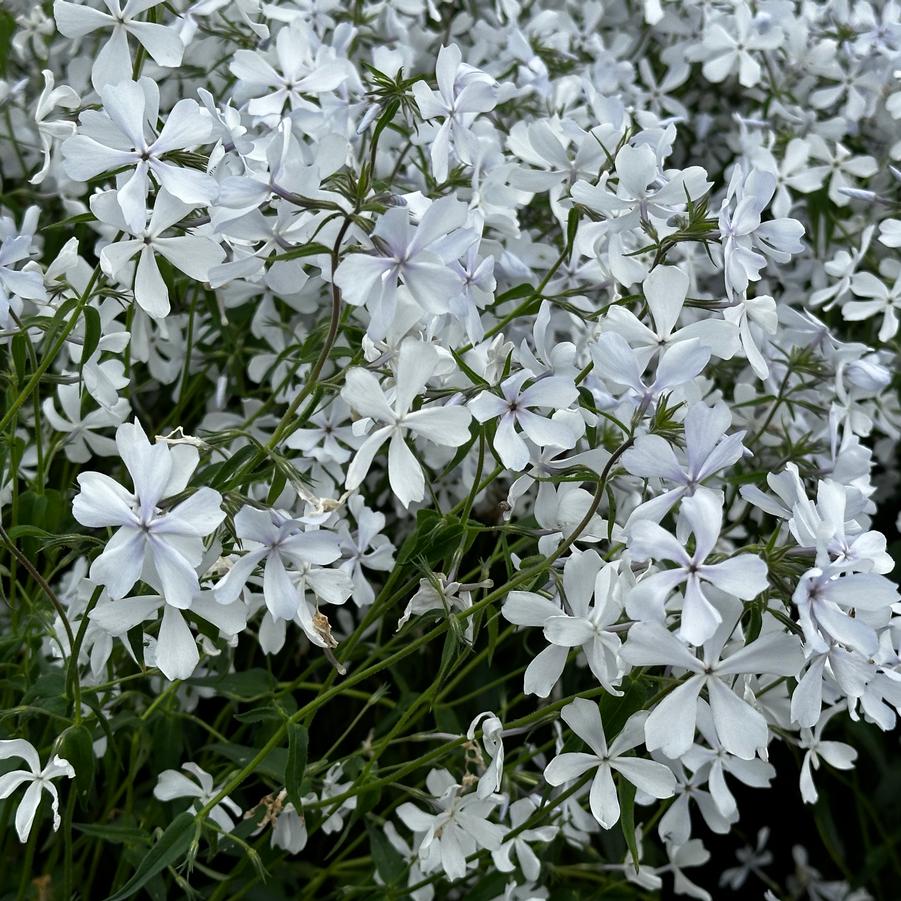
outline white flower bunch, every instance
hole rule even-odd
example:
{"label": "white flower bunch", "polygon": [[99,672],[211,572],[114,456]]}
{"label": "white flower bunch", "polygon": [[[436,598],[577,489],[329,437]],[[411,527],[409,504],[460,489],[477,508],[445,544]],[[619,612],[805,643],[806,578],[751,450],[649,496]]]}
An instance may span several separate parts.
{"label": "white flower bunch", "polygon": [[[896,584],[901,280],[901,8],[896,1],[688,0],[434,2],[430,0],[57,0],[35,5],[9,0],[0,11],[0,583],[1,591],[0,800],[25,795],[0,807],[1,841],[27,843],[21,862],[0,875],[0,890],[94,897],[239,897],[265,878],[272,897],[548,898],[659,893],[711,900],[718,888],[776,898],[890,898],[901,824],[892,820],[893,761],[881,749],[901,713],[901,595]],[[845,836],[836,822],[853,814],[862,834]],[[785,817],[760,797],[777,785]],[[52,797],[52,833],[42,818],[43,791]],[[722,864],[723,841],[731,841],[739,865]]]}

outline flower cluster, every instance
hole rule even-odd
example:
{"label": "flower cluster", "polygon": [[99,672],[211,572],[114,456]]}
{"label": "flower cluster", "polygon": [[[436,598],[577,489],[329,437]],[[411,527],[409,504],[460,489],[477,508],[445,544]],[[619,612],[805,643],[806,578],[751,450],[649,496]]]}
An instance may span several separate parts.
{"label": "flower cluster", "polygon": [[[278,893],[332,896],[543,898],[570,879],[577,893],[616,885],[710,900],[715,887],[864,900],[870,887],[823,876],[799,845],[789,874],[773,871],[767,831],[719,876],[705,841],[731,832],[751,797],[793,765],[799,802],[817,803],[827,772],[856,766],[848,720],[890,732],[901,712],[901,595],[890,575],[901,407],[896,374],[901,302],[901,8],[896,3],[787,0],[552,2],[161,0],[10,1],[0,13],[0,339],[5,397],[0,433],[4,666],[23,675],[5,680],[0,758],[21,757],[29,768],[0,774],[0,799],[29,784],[17,809],[3,808],[33,862],[45,790],[65,839],[38,864],[68,895],[127,898],[145,887],[217,898],[271,872]],[[118,869],[97,873],[106,842],[128,845]],[[61,816],[55,778],[74,778]]]}

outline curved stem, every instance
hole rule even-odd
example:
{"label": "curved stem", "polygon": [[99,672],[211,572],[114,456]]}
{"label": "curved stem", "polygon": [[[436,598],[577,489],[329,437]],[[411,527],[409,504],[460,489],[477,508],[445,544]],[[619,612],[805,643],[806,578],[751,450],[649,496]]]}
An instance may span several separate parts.
{"label": "curved stem", "polygon": [[55,360],[66,341],[78,323],[81,314],[91,297],[94,289],[101,275],[99,263],[95,268],[84,291],[78,300],[72,315],[68,322],[48,353],[43,358],[24,388],[8,407],[0,422],[0,433],[4,430],[37,386],[43,376]]}

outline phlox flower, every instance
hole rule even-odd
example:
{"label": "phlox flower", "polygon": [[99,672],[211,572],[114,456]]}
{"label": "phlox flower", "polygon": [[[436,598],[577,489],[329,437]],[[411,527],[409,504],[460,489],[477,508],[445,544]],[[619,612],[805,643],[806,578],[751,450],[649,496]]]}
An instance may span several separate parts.
{"label": "phlox flower", "polygon": [[425,480],[421,466],[404,439],[408,432],[445,447],[458,447],[469,439],[470,410],[461,406],[425,406],[417,410],[411,410],[413,402],[436,371],[439,361],[437,351],[430,345],[408,339],[401,346],[398,356],[393,401],[389,401],[375,375],[367,369],[355,368],[347,372],[341,396],[354,411],[374,421],[378,425],[360,447],[347,470],[346,487],[350,490],[357,488],[366,476],[376,454],[385,442],[389,442],[388,471],[391,488],[404,507],[425,497]]}
{"label": "phlox flower", "polygon": [[117,192],[111,191],[93,195],[91,199],[91,210],[99,220],[123,232],[130,232],[135,236],[131,239],[107,244],[101,251],[100,260],[103,271],[110,277],[123,281],[131,268],[128,263],[138,255],[138,264],[134,270],[133,285],[135,301],[147,314],[157,319],[165,317],[170,311],[169,290],[158,267],[157,255],[166,259],[171,265],[191,278],[200,282],[208,281],[210,269],[224,259],[225,253],[219,244],[208,237],[193,233],[164,236],[164,233],[186,217],[193,207],[180,201],[164,190],[160,190],[155,199],[153,209],[147,222],[139,230],[133,230],[123,216],[119,205]]}
{"label": "phlox flower", "polygon": [[427,776],[426,785],[434,799],[433,804],[437,809],[436,813],[426,812],[410,802],[403,803],[397,809],[398,816],[409,829],[422,835],[418,849],[418,855],[423,874],[442,869],[450,881],[462,878],[467,872],[467,857],[479,848],[495,851],[500,848],[505,831],[503,827],[487,819],[499,801],[493,796],[483,799],[473,792],[465,794],[448,771],[433,769]]}
{"label": "phlox flower", "polygon": [[645,739],[649,751],[660,750],[670,759],[678,759],[691,748],[697,721],[698,700],[702,690],[706,689],[717,739],[728,752],[744,759],[751,759],[759,753],[765,753],[769,733],[765,717],[739,694],[741,678],[745,673],[796,676],[802,663],[800,644],[796,637],[777,631],[766,633],[733,653],[722,655],[736,618],[734,613],[721,624],[712,638],[703,645],[700,657],[695,656],[679,639],[659,623],[639,622],[630,629],[628,640],[621,653],[624,659],[635,666],[660,665],[676,667],[691,674],[660,701],[645,721]]}
{"label": "phlox flower", "polygon": [[165,122],[158,135],[151,133],[148,123],[155,123],[159,116],[159,88],[151,79],[144,77],[136,82],[128,80],[106,85],[100,89],[103,111],[88,110],[81,114],[79,132],[62,144],[63,167],[68,176],[77,181],[86,181],[124,167],[126,171],[118,176],[116,197],[126,224],[133,234],[142,234],[146,224],[147,197],[150,186],[150,175],[175,198],[187,204],[206,205],[212,201],[217,190],[215,180],[200,170],[178,166],[162,157],[173,151],[194,148],[210,141],[212,128],[209,117],[196,101],[186,98],[178,101],[165,118]]}
{"label": "phlox flower", "polygon": [[676,781],[670,768],[659,762],[626,755],[630,751],[643,743],[645,712],[633,715],[608,747],[597,702],[578,698],[561,710],[561,716],[571,730],[589,746],[591,753],[579,752],[566,752],[558,755],[545,767],[544,778],[548,783],[555,786],[572,781],[591,770],[595,771],[590,792],[590,806],[592,814],[604,829],[610,829],[619,821],[620,808],[613,776],[614,771],[651,797],[663,799],[672,796]]}
{"label": "phlox flower", "polygon": [[564,377],[552,376],[538,379],[524,387],[530,375],[527,370],[506,378],[500,385],[501,398],[489,391],[483,391],[469,403],[469,407],[477,421],[485,422],[490,419],[499,418],[493,441],[493,445],[503,465],[515,471],[524,470],[531,456],[527,445],[517,427],[541,449],[548,446],[567,450],[575,445],[578,435],[561,420],[539,415],[534,409],[566,410],[577,399],[578,391],[573,381]]}
{"label": "phlox flower", "polygon": [[343,604],[350,592],[349,577],[338,571],[319,568],[337,561],[341,556],[340,543],[336,534],[323,530],[305,530],[303,524],[275,511],[261,510],[246,505],[235,516],[236,534],[245,548],[245,553],[237,558],[215,588],[217,599],[226,604],[238,598],[247,581],[258,565],[264,564],[263,592],[267,608],[274,619],[292,620],[299,616],[306,633],[315,644],[324,647],[326,642],[316,629],[313,619],[314,611],[306,601],[303,589],[308,586],[318,596],[331,603]]}
{"label": "phlox flower", "polygon": [[91,72],[92,85],[99,92],[106,84],[115,83],[132,71],[132,61],[128,37],[135,39],[158,65],[173,68],[181,65],[185,47],[174,28],[151,21],[142,21],[138,17],[163,2],[163,0],[126,0],[124,7],[120,0],[103,0],[108,12],[94,8],[84,3],[76,3],[69,0],[54,0],[53,12],[59,32],[76,40],[101,29],[112,28],[112,33],[93,61]]}
{"label": "phlox flower", "polygon": [[0,740],[0,761],[18,757],[26,763],[28,769],[12,770],[0,775],[0,799],[6,799],[20,786],[27,784],[25,792],[16,810],[15,829],[21,843],[28,841],[44,790],[51,796],[54,831],[58,830],[61,822],[58,791],[52,780],[62,777],[73,778],[75,773],[70,763],[56,754],[42,767],[35,747],[23,739]]}
{"label": "phlox flower", "polygon": [[718,539],[723,517],[722,500],[714,493],[704,488],[681,502],[681,515],[695,536],[695,550],[690,554],[680,541],[656,523],[642,518],[634,522],[630,530],[630,550],[635,560],[667,560],[676,564],[675,568],[660,571],[642,579],[630,595],[627,605],[631,612],[647,611],[653,616],[655,610],[660,614],[669,595],[677,586],[685,585],[679,635],[685,640],[695,645],[701,645],[713,636],[722,620],[720,613],[704,594],[703,583],[707,582],[726,592],[750,601],[767,587],[767,565],[762,559],[750,554],[740,554],[713,565],[706,562]]}
{"label": "phlox flower", "polygon": [[[160,773],[153,794],[158,800],[169,801],[185,798],[194,799],[188,809],[194,811],[198,810],[218,794],[219,790],[210,774],[193,762],[187,762],[180,767],[195,778],[189,778],[176,770],[168,769]],[[231,832],[235,827],[234,817],[241,817],[242,810],[230,797],[226,797],[210,810],[209,816],[223,832]]]}
{"label": "phlox flower", "polygon": [[467,164],[471,162],[474,142],[470,132],[473,123],[479,114],[493,110],[498,101],[498,85],[490,75],[462,62],[462,54],[458,45],[454,44],[439,49],[435,69],[438,91],[431,90],[423,81],[417,81],[411,89],[424,120],[444,119],[432,140],[430,155],[435,179],[440,183],[447,179],[449,159],[452,151],[460,161]]}
{"label": "phlox flower", "polygon": [[203,538],[216,529],[225,517],[219,492],[204,486],[170,509],[161,506],[166,500],[182,493],[199,461],[198,449],[187,445],[150,444],[140,424],[122,423],[116,431],[116,447],[133,481],[132,492],[101,472],[83,472],[77,477],[80,489],[73,502],[73,516],[83,525],[93,528],[115,527],[116,531],[104,550],[91,564],[90,575],[92,580],[105,586],[114,600],[124,597],[143,576],[145,565],[156,576],[168,604],[183,609],[188,608],[199,587],[196,569],[203,555]]}

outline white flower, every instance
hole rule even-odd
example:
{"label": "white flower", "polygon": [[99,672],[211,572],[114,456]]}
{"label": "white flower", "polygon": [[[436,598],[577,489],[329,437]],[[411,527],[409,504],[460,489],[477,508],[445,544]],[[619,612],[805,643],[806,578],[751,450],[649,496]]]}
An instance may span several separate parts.
{"label": "white flower", "polygon": [[21,311],[21,305],[15,307],[12,301],[22,299],[43,301],[47,299],[43,278],[39,270],[29,268],[13,269],[16,264],[29,259],[32,253],[33,235],[26,233],[18,233],[13,229],[11,234],[0,234],[0,329],[8,329],[10,325],[10,311],[17,313]]}
{"label": "white flower", "polygon": [[802,728],[800,732],[800,747],[805,750],[800,777],[800,790],[805,803],[815,804],[819,795],[813,780],[813,771],[819,769],[821,759],[836,769],[847,770],[853,768],[858,755],[856,749],[844,742],[823,740],[821,736],[824,728],[840,708],[834,707],[823,713],[814,729]]}
{"label": "white flower", "polygon": [[166,117],[165,123],[157,136],[149,135],[148,123],[156,124],[159,113],[159,89],[153,81],[145,77],[136,82],[128,81],[105,85],[100,91],[104,111],[82,112],[80,132],[63,143],[63,169],[75,181],[86,181],[124,167],[126,171],[118,176],[117,199],[125,221],[133,234],[142,234],[146,224],[146,203],[151,173],[160,186],[182,202],[196,206],[211,203],[217,189],[214,179],[199,170],[175,165],[163,158],[166,154],[204,144],[210,140],[212,129],[209,117],[196,101],[186,98],[178,101]]}
{"label": "white flower", "polygon": [[[714,797],[711,785],[709,791],[704,788],[711,779],[712,773],[708,767],[702,765],[689,774],[681,761],[673,761],[671,765],[676,779],[675,798],[661,818],[658,827],[658,835],[664,841],[681,845],[690,839],[692,832],[692,818],[691,811],[692,805],[700,815],[708,829],[717,834],[727,834],[740,817],[736,809],[724,814]],[[739,758],[730,758],[751,766],[764,761],[743,761]],[[699,706],[699,713],[706,709],[702,702]],[[692,754],[697,746],[687,753]]]}
{"label": "white flower", "polygon": [[479,779],[477,787],[477,795],[483,799],[500,790],[504,763],[503,726],[499,718],[488,710],[477,715],[472,721],[466,734],[468,741],[474,741],[477,728],[482,722],[482,741],[490,762]]}
{"label": "white flower", "polygon": [[0,799],[7,799],[20,785],[29,784],[16,810],[15,825],[20,842],[24,843],[28,840],[44,790],[51,796],[54,831],[58,830],[61,822],[58,791],[52,780],[63,776],[74,778],[75,771],[68,761],[55,754],[43,768],[36,750],[28,741],[22,739],[0,740],[0,760],[19,758],[25,761],[28,769],[7,771],[0,776]]}
{"label": "white flower", "polygon": [[881,222],[879,226],[879,241],[888,247],[893,248],[901,247],[901,219],[886,219]]}
{"label": "white flower", "polygon": [[811,154],[816,158],[823,161],[824,165],[811,167],[810,173],[822,185],[829,178],[828,194],[831,201],[839,206],[845,206],[851,201],[845,190],[854,186],[854,179],[865,179],[875,175],[879,168],[879,164],[873,156],[866,155],[854,156],[842,143],[836,142],[831,150],[828,142],[818,135],[810,135]]}
{"label": "white flower", "polygon": [[508,149],[530,166],[517,168],[513,173],[512,182],[518,188],[536,192],[549,191],[552,197],[559,195],[566,184],[578,177],[582,179],[592,178],[603,158],[603,147],[594,133],[585,131],[568,120],[564,123],[556,118],[550,119],[540,119],[529,122],[521,120],[514,123],[507,141]]}
{"label": "white flower", "polygon": [[[434,573],[420,580],[418,591],[412,596],[398,622],[397,629],[401,629],[412,616],[418,616],[434,610],[447,614],[465,611],[473,605],[471,593],[474,588],[483,587],[483,584],[464,584],[448,579],[444,573]],[[471,642],[473,633],[473,620],[470,616],[466,621],[462,636],[467,642]]]}
{"label": "white flower", "polygon": [[494,852],[500,848],[505,832],[503,827],[487,820],[499,801],[493,797],[482,799],[475,793],[464,794],[448,771],[432,769],[426,779],[427,788],[434,797],[434,804],[438,809],[437,813],[427,813],[407,801],[397,808],[397,814],[406,826],[416,833],[422,833],[418,854],[423,873],[430,873],[442,868],[449,880],[461,879],[467,872],[466,858],[480,847]]}
{"label": "white flower", "polygon": [[[349,579],[342,573],[318,568],[335,562],[341,557],[340,542],[335,534],[322,530],[305,531],[302,524],[277,511],[261,510],[245,506],[234,517],[235,531],[245,550],[215,587],[216,596],[223,603],[230,603],[237,599],[249,578],[259,564],[264,563],[263,590],[266,606],[275,619],[292,620],[298,617],[311,641],[323,648],[327,645],[316,629],[313,620],[314,611],[306,601],[302,588],[308,586],[319,596],[331,603],[341,604],[347,599]],[[303,573],[296,581],[293,573]]]}
{"label": "white flower", "polygon": [[810,193],[818,189],[822,183],[822,177],[809,167],[810,147],[809,141],[796,137],[791,139],[785,147],[779,161],[769,149],[761,148],[751,157],[754,167],[771,172],[776,177],[777,183],[776,193],[771,206],[775,217],[784,217],[789,214],[795,202],[792,192]]}
{"label": "white flower", "polygon": [[859,501],[854,490],[832,479],[822,479],[818,482],[816,504],[803,494],[794,503],[788,523],[792,535],[801,547],[815,549],[821,561],[825,550],[835,572],[842,570],[888,574],[894,567],[894,562],[886,550],[886,536],[874,530],[864,530],[857,518],[863,519]]}
{"label": "white flower", "polygon": [[[697,727],[705,745],[695,744],[683,758],[685,764],[708,783],[711,798],[722,818],[728,823],[738,817],[738,804],[729,787],[725,777],[729,775],[745,785],[757,788],[769,787],[771,781],[776,774],[775,768],[767,762],[758,758],[747,761],[728,752],[718,738],[709,705],[701,700],[698,705]],[[671,832],[668,836],[663,827],[666,814],[661,821],[660,835],[668,840],[680,843],[688,839],[691,828],[687,825],[682,838],[678,838]],[[698,801],[706,820],[710,818],[710,812],[705,813],[698,797],[689,787],[689,793]]]}
{"label": "white flower", "polygon": [[[153,793],[156,798],[162,801],[169,801],[181,798],[191,798],[195,799],[188,809],[196,811],[210,801],[218,794],[220,787],[215,785],[212,776],[192,761],[182,765],[182,769],[191,774],[196,781],[175,770],[167,769],[160,774]],[[209,813],[210,818],[226,833],[231,832],[236,827],[232,817],[240,817],[242,810],[231,798],[226,796]]]}
{"label": "white flower", "polygon": [[466,208],[451,195],[430,204],[415,228],[411,225],[408,210],[404,207],[391,207],[381,217],[370,235],[375,253],[353,253],[345,257],[335,272],[335,284],[341,289],[344,300],[353,305],[366,307],[371,317],[367,332],[374,341],[383,338],[391,328],[396,312],[398,283],[403,282],[416,302],[426,311],[439,315],[450,312],[449,300],[460,294],[464,279],[449,264],[463,254],[476,237],[472,232],[461,228],[466,221]]}
{"label": "white flower", "polygon": [[550,784],[556,786],[575,780],[588,771],[595,770],[590,792],[591,813],[604,829],[610,829],[619,821],[620,807],[613,778],[613,771],[651,797],[662,799],[673,796],[675,780],[671,770],[663,763],[625,755],[643,742],[644,734],[643,726],[646,715],[642,712],[631,717],[613,742],[608,747],[597,702],[578,698],[561,710],[561,716],[567,724],[589,747],[592,753],[570,752],[559,754],[545,767],[544,778]]}
{"label": "white flower", "polygon": [[51,161],[51,151],[55,142],[70,137],[77,130],[74,122],[60,119],[48,121],[48,117],[58,106],[71,111],[79,106],[80,98],[73,88],[67,85],[56,86],[53,72],[46,68],[42,73],[44,80],[44,87],[36,103],[34,115],[40,138],[43,157],[43,166],[29,180],[30,184],[37,185],[43,182],[49,170]]}
{"label": "white flower", "polygon": [[483,259],[479,254],[480,241],[474,240],[466,251],[461,261],[451,260],[449,266],[457,272],[461,286],[460,294],[450,299],[448,313],[451,318],[463,321],[468,338],[474,343],[480,341],[485,333],[480,313],[493,299],[496,286],[494,256],[488,256]]}
{"label": "white flower", "polygon": [[558,603],[533,592],[511,591],[502,608],[502,614],[508,621],[521,626],[541,627],[549,645],[530,662],[524,677],[524,692],[546,698],[561,677],[571,648],[581,649],[594,676],[612,695],[621,694],[614,686],[620,675],[617,653],[621,640],[609,627],[617,622],[622,612],[622,602],[617,563],[604,565],[596,552],[590,550],[568,558],[563,568],[563,588],[568,610],[563,610]]}
{"label": "white flower", "polygon": [[685,895],[703,901],[713,901],[712,896],[705,890],[688,879],[684,874],[683,868],[702,866],[708,862],[711,856],[700,839],[692,839],[683,845],[677,846],[668,842],[666,849],[670,862],[668,868],[674,875],[673,889],[676,894]]}
{"label": "white flower", "polygon": [[169,498],[182,493],[199,461],[198,449],[187,445],[150,444],[140,424],[123,423],[116,431],[116,445],[135,486],[131,492],[108,476],[97,472],[83,472],[78,477],[80,491],[73,501],[73,515],[83,525],[94,528],[117,527],[116,531],[104,550],[92,563],[90,574],[93,581],[106,587],[112,599],[123,598],[142,576],[145,565],[149,565],[161,584],[167,604],[186,610],[199,589],[196,567],[200,564],[203,553],[203,538],[216,529],[225,517],[219,493],[204,486],[171,509],[161,509],[160,504]]}
{"label": "white flower", "polygon": [[[332,805],[324,805],[323,810],[324,819],[321,827],[324,833],[331,834],[340,831],[344,824],[342,812],[356,810],[358,797],[352,796]],[[320,800],[325,803],[330,798],[343,793],[352,787],[353,783],[349,781],[345,782],[340,781],[343,775],[343,768],[340,763],[330,766],[324,777],[320,794]]]}
{"label": "white flower", "polygon": [[[575,201],[611,219],[610,223],[603,223],[596,231],[618,235],[649,217],[663,221],[668,219],[689,200],[695,201],[704,196],[711,186],[707,179],[705,170],[699,166],[663,171],[657,150],[651,144],[635,141],[623,145],[616,154],[614,162],[617,181],[615,189],[612,193],[605,174],[596,185],[583,180],[574,184],[571,193]],[[646,273],[646,268],[635,262],[637,277],[616,278],[626,284],[641,280]],[[632,269],[623,261],[626,271]]]}
{"label": "white flower", "polygon": [[628,641],[621,653],[624,659],[636,666],[661,665],[677,667],[693,674],[685,681],[680,683],[652,710],[645,723],[645,737],[648,750],[660,750],[670,759],[678,759],[690,749],[694,737],[700,692],[706,688],[717,738],[728,752],[744,759],[751,759],[759,752],[765,751],[768,738],[768,727],[763,715],[738,694],[742,674],[797,675],[802,659],[798,639],[788,634],[774,631],[763,635],[728,656],[722,656],[725,643],[732,631],[736,617],[733,613],[703,647],[701,658],[696,657],[671,633],[659,623],[638,623],[630,629]]}
{"label": "white flower", "polygon": [[356,495],[348,500],[348,507],[358,525],[353,532],[346,521],[340,524],[339,530],[342,558],[340,569],[351,577],[354,586],[353,599],[360,607],[370,605],[375,598],[375,592],[364,570],[369,569],[379,572],[389,571],[393,568],[395,547],[383,532],[387,521],[383,514],[366,507],[362,496]]}
{"label": "white flower", "polygon": [[117,82],[132,72],[132,60],[128,42],[129,35],[138,41],[158,65],[166,67],[177,67],[181,65],[185,47],[175,30],[155,22],[138,20],[138,16],[163,2],[163,0],[128,0],[123,7],[120,0],[104,0],[108,13],[82,3],[55,0],[53,10],[58,29],[64,35],[71,38],[80,38],[99,29],[112,28],[112,33],[93,61],[91,73],[92,83],[98,92],[107,84]]}
{"label": "white flower", "polygon": [[896,260],[882,260],[879,269],[882,279],[869,272],[857,272],[851,277],[850,288],[855,295],[866,299],[845,302],[842,307],[842,314],[845,319],[851,321],[860,321],[882,313],[882,320],[878,336],[881,342],[888,342],[897,335],[899,324],[897,311],[901,306],[901,264]]}
{"label": "white flower", "polygon": [[738,71],[739,83],[745,87],[753,87],[761,78],[761,67],[753,51],[771,50],[781,44],[783,36],[778,26],[761,30],[747,3],[737,3],[734,16],[719,16],[705,29],[703,42],[697,49],[698,58],[703,59],[703,71],[706,78],[715,83],[721,82],[734,71]]}
{"label": "white flower", "polygon": [[[384,833],[391,846],[397,851],[408,866],[407,885],[412,886],[418,884],[423,881],[423,873],[419,863],[417,851],[401,836],[393,822],[389,820],[384,823]],[[410,897],[415,901],[431,901],[434,897],[434,887],[429,883],[410,892]],[[375,876],[377,884],[383,884],[383,880],[377,868]],[[421,835],[414,835],[414,846]]]}
{"label": "white flower", "polygon": [[239,79],[240,91],[251,98],[247,104],[247,110],[252,116],[271,117],[280,116],[286,101],[291,109],[317,109],[305,96],[335,90],[349,77],[348,66],[334,58],[334,51],[325,46],[313,47],[315,37],[303,19],[299,17],[278,32],[275,43],[275,52],[278,64],[278,71],[259,54],[251,50],[239,49],[234,54],[229,65],[232,74]]}
{"label": "white flower", "polygon": [[531,376],[527,370],[506,378],[500,385],[502,398],[484,390],[468,404],[477,421],[481,422],[500,417],[492,443],[503,465],[515,471],[522,471],[529,463],[530,453],[524,438],[516,429],[517,425],[536,446],[569,449],[575,445],[578,435],[562,421],[544,417],[534,412],[532,408],[566,410],[578,396],[578,390],[571,379],[553,376],[538,379],[524,389],[523,385]]}
{"label": "white flower", "polygon": [[615,305],[609,309],[605,318],[605,327],[622,335],[630,344],[639,358],[649,360],[653,354],[676,342],[696,338],[711,350],[713,355],[729,360],[738,349],[738,334],[734,325],[722,319],[706,317],[678,329],[676,327],[688,293],[690,281],[688,274],[674,266],[657,266],[644,280],[642,288],[653,323],[653,328],[647,325],[625,306]]}
{"label": "white flower", "polygon": [[[859,248],[851,252],[844,248],[839,249],[831,260],[823,265],[824,272],[832,278],[838,279],[834,285],[815,291],[810,297],[810,305],[815,307],[825,304],[824,310],[829,310],[837,303],[841,303],[848,298],[852,278],[867,254],[873,236],[874,228],[871,224],[861,232]],[[883,222],[883,226],[889,223]]]}
{"label": "white flower", "polygon": [[297,854],[305,848],[308,838],[308,832],[303,814],[298,813],[292,803],[287,803],[277,816],[272,829],[271,842],[272,847],[281,849],[291,854]]}
{"label": "white flower", "polygon": [[160,594],[134,596],[111,600],[105,597],[90,613],[90,621],[108,635],[120,639],[131,653],[128,636],[130,630],[161,615],[159,629],[155,642],[144,650],[145,665],[155,665],[168,680],[187,679],[194,674],[200,661],[198,641],[203,642],[202,633],[196,640],[184,615],[189,610],[192,615],[215,627],[223,638],[231,642],[245,629],[247,622],[247,607],[241,602],[223,604],[214,599],[211,592],[201,591],[193,597],[189,608],[180,608],[170,603]]}
{"label": "white flower", "polygon": [[357,448],[360,442],[355,436],[349,422],[349,411],[345,402],[339,397],[331,404],[311,416],[306,427],[297,429],[291,433],[285,441],[287,447],[298,450],[324,464],[331,462],[344,464],[352,457],[352,451],[348,448]]}
{"label": "white flower", "polygon": [[766,847],[769,837],[770,831],[769,827],[762,827],[758,832],[756,847],[747,845],[736,852],[736,857],[739,863],[737,867],[726,869],[721,873],[719,882],[721,886],[736,891],[745,884],[749,876],[753,874],[758,876],[763,872],[763,868],[769,866],[773,861],[773,854]]}
{"label": "white flower", "polygon": [[[742,349],[754,373],[761,379],[766,379],[769,374],[769,366],[761,350],[761,344],[765,345],[768,337],[776,334],[778,327],[778,315],[777,306],[773,298],[766,294],[751,298],[745,296],[738,298],[736,303],[723,311],[724,319],[731,324],[737,326]],[[766,337],[762,342],[758,336],[761,331]]]}
{"label": "white flower", "polygon": [[[518,864],[527,880],[533,882],[539,878],[541,863],[535,852],[531,847],[531,843],[545,843],[553,841],[560,829],[556,824],[531,828],[521,829],[515,837],[503,843],[500,848],[492,852],[492,858],[497,869],[502,872],[513,872]],[[509,810],[511,831],[519,829],[539,810],[536,802],[530,797],[524,797],[512,803]],[[529,898],[537,897],[529,893]]]}
{"label": "white flower", "polygon": [[429,406],[411,412],[413,401],[423,390],[439,365],[439,355],[433,346],[408,339],[401,346],[398,356],[393,403],[389,402],[375,375],[367,369],[355,368],[347,372],[341,396],[353,410],[381,425],[367,437],[348,468],[345,485],[350,490],[357,488],[366,477],[376,453],[389,439],[388,470],[391,488],[405,507],[425,497],[425,480],[420,464],[406,443],[405,436],[409,432],[442,446],[457,447],[469,440],[470,411],[462,406]]}
{"label": "white flower", "polygon": [[751,600],[767,587],[767,566],[763,560],[750,554],[740,554],[716,564],[706,563],[718,540],[723,517],[722,500],[715,493],[705,489],[683,499],[680,510],[682,518],[695,536],[695,546],[690,554],[681,542],[656,523],[642,519],[632,523],[629,542],[631,552],[635,560],[667,560],[676,564],[675,568],[660,571],[642,579],[630,595],[627,605],[630,611],[661,611],[671,592],[680,585],[685,585],[679,637],[697,646],[711,638],[722,620],[718,611],[705,596],[702,583],[709,582],[721,590],[744,600]]}
{"label": "white flower", "polygon": [[431,156],[434,178],[440,183],[447,179],[449,158],[451,150],[462,163],[470,164],[475,143],[470,130],[478,114],[494,109],[498,101],[498,85],[490,75],[462,62],[462,53],[456,43],[439,49],[435,69],[438,91],[431,90],[423,81],[418,81],[411,87],[423,119],[444,118],[443,122],[432,139]]}
{"label": "white flower", "polygon": [[712,351],[697,338],[692,338],[672,344],[660,355],[652,381],[648,383],[641,377],[646,364],[641,361],[633,351],[626,339],[616,332],[605,332],[589,347],[595,373],[611,385],[627,389],[623,397],[629,399],[642,412],[655,403],[662,394],[670,392],[695,378],[708,363]]}
{"label": "white flower", "polygon": [[57,410],[52,398],[45,398],[42,407],[43,414],[52,428],[65,435],[64,446],[66,457],[74,463],[87,463],[93,455],[110,456],[116,454],[116,445],[114,439],[96,433],[100,430],[117,427],[123,423],[130,411],[128,401],[120,398],[111,409],[101,407],[82,414],[81,392],[77,384],[61,384],[57,389],[57,396],[62,412],[62,416]]}
{"label": "white flower", "polygon": [[101,268],[109,276],[121,280],[134,256],[140,255],[134,274],[134,294],[136,303],[149,315],[157,319],[165,317],[170,311],[169,291],[157,264],[156,255],[162,256],[179,271],[200,282],[208,281],[210,268],[221,262],[226,256],[222,247],[210,238],[190,233],[168,236],[162,234],[187,216],[195,206],[181,202],[162,188],[157,195],[148,221],[137,230],[132,229],[123,216],[118,203],[119,195],[115,190],[93,195],[90,202],[91,209],[100,221],[134,235],[133,239],[107,244],[100,253]]}
{"label": "white flower", "polygon": [[760,280],[760,271],[767,263],[768,256],[779,262],[787,262],[793,254],[804,250],[800,239],[804,233],[803,225],[795,219],[785,218],[762,222],[762,213],[772,198],[776,187],[776,180],[772,173],[754,169],[745,175],[740,168],[736,167],[719,214],[719,224],[723,246],[726,292],[730,298],[743,295],[747,290],[749,282]]}
{"label": "white flower", "polygon": [[630,516],[628,524],[644,518],[658,523],[679,500],[694,493],[719,472],[733,465],[748,452],[742,443],[745,435],[743,431],[727,436],[725,432],[731,424],[732,416],[724,404],[709,406],[704,402],[692,404],[684,419],[685,449],[685,463],[678,459],[672,445],[658,434],[640,435],[621,457],[623,466],[630,474],[643,478],[659,478],[676,486],[657,495],[637,507]]}
{"label": "white flower", "polygon": [[[800,580],[793,595],[806,641],[811,649],[821,653],[827,650],[831,641],[836,641],[867,656],[875,655],[879,639],[874,624],[887,621],[890,609],[899,599],[897,586],[883,576],[870,573],[843,574],[844,566],[831,564],[823,568],[816,567],[807,571]],[[869,621],[871,617],[876,617],[872,626]]]}

